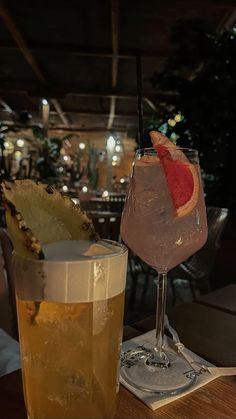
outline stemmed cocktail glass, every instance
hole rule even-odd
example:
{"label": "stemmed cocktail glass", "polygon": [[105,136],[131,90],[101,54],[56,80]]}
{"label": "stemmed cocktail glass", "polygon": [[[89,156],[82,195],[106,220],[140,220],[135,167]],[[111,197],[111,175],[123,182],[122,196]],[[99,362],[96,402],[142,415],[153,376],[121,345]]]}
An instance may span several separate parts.
{"label": "stemmed cocktail glass", "polygon": [[187,388],[192,385],[196,378],[194,374],[188,374],[190,367],[186,359],[176,352],[170,349],[164,336],[164,326],[167,278],[168,271],[182,262],[202,247],[207,237],[207,230],[206,213],[197,151],[190,149],[181,149],[172,144],[167,138],[153,131],[151,135],[155,148],[139,149],[136,153],[128,192],[121,223],[121,234],[122,238],[129,248],[144,261],[158,272],[157,290],[156,337],[152,345],[148,344],[130,351],[125,356],[122,364],[121,375],[128,383],[140,389],[153,392],[174,394]]}

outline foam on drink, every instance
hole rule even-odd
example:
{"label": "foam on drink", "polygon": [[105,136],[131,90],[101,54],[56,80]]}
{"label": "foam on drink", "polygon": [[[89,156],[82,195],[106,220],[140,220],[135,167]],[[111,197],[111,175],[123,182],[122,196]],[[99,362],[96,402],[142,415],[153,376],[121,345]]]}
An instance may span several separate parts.
{"label": "foam on drink", "polygon": [[74,240],[68,240],[64,241],[61,241],[48,244],[42,246],[44,255],[46,260],[51,261],[71,261],[82,260],[87,257],[94,256],[92,257],[109,255],[119,253],[121,252],[121,249],[113,244],[107,242],[103,240],[99,240],[98,242],[92,242],[88,240],[82,240],[78,241]]}
{"label": "foam on drink", "polygon": [[[87,302],[110,298],[121,293],[124,289],[126,277],[126,267],[123,263],[124,253],[124,248],[113,243],[104,241],[94,242],[80,240],[82,241],[63,241],[44,245],[43,249],[45,256],[45,260],[27,260],[14,254],[14,263],[18,272],[16,284],[16,288],[19,298],[35,301],[40,301],[44,300],[69,303],[78,302]],[[123,266],[122,270],[119,266]]]}

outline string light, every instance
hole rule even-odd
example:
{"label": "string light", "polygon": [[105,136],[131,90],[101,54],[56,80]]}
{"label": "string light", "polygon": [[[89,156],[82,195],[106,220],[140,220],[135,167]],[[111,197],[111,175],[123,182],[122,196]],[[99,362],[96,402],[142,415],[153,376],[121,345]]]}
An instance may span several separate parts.
{"label": "string light", "polygon": [[4,143],[5,150],[6,148],[8,151],[14,149],[14,146],[12,142],[6,141]]}
{"label": "string light", "polygon": [[176,125],[176,121],[173,119],[168,119],[168,121],[167,121],[170,126],[173,127]]}
{"label": "string light", "polygon": [[106,198],[109,197],[109,193],[106,189],[104,192],[103,190],[102,197],[102,198]]}
{"label": "string light", "polygon": [[109,149],[113,149],[115,147],[116,143],[116,142],[113,136],[110,136],[107,141],[107,146]]}
{"label": "string light", "polygon": [[47,106],[50,104],[48,102],[47,99],[43,98],[42,101],[42,105]]}
{"label": "string light", "polygon": [[180,122],[182,119],[182,115],[180,114],[176,114],[174,118],[174,119],[176,122]]}
{"label": "string light", "polygon": [[24,147],[25,143],[26,142],[22,139],[18,139],[16,142],[16,145],[19,147]]}
{"label": "string light", "polygon": [[22,155],[21,151],[17,151],[14,153],[15,157],[16,160],[20,160]]}

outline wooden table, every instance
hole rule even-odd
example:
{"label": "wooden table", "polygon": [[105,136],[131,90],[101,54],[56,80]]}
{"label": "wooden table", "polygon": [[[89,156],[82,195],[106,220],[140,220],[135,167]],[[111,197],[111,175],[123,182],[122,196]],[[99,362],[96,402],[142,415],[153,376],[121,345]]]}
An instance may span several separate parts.
{"label": "wooden table", "polygon": [[[193,303],[183,304],[174,308],[169,317],[173,326],[178,330],[180,337],[188,347],[208,359],[218,365],[226,365],[236,366],[236,284],[229,289],[225,289],[201,298]],[[150,410],[131,393],[121,386],[118,398],[118,405],[115,419],[217,419],[236,419],[236,376],[219,378],[190,394],[155,411]],[[0,378],[0,419],[27,419],[23,398],[21,376],[20,371],[15,372]],[[137,323],[132,327],[128,326],[124,328],[124,339],[129,339],[153,328],[155,320],[153,316],[143,321]],[[235,299],[231,298],[234,292]],[[218,332],[223,333],[220,337]]]}

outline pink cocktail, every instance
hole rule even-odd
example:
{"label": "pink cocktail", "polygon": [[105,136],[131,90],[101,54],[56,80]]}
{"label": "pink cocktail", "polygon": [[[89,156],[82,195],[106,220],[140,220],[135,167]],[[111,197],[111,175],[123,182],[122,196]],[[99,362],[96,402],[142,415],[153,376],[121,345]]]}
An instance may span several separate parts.
{"label": "pink cocktail", "polygon": [[156,337],[154,345],[150,348],[150,344],[146,346],[129,351],[123,358],[121,373],[126,381],[140,389],[152,392],[174,394],[188,388],[198,379],[194,372],[189,375],[190,366],[188,362],[169,347],[164,338],[164,324],[167,278],[168,271],[192,255],[203,246],[207,238],[207,229],[206,212],[197,151],[195,150],[178,148],[160,133],[152,132],[151,136],[154,148],[137,150],[135,158],[130,183],[121,223],[121,234],[122,238],[129,248],[144,261],[158,272],[157,290]]}
{"label": "pink cocktail", "polygon": [[[200,170],[198,162],[193,163],[198,175],[199,183],[199,190],[197,203],[193,210],[185,216],[179,217],[176,216],[171,196],[168,187],[166,177],[161,164],[154,151],[143,151],[148,154],[139,157],[135,161],[128,195],[122,218],[121,229],[121,234],[124,241],[140,258],[159,272],[167,272],[174,267],[185,260],[203,246],[206,240],[207,232],[204,197],[200,177]],[[150,155],[148,159],[146,157]]]}

